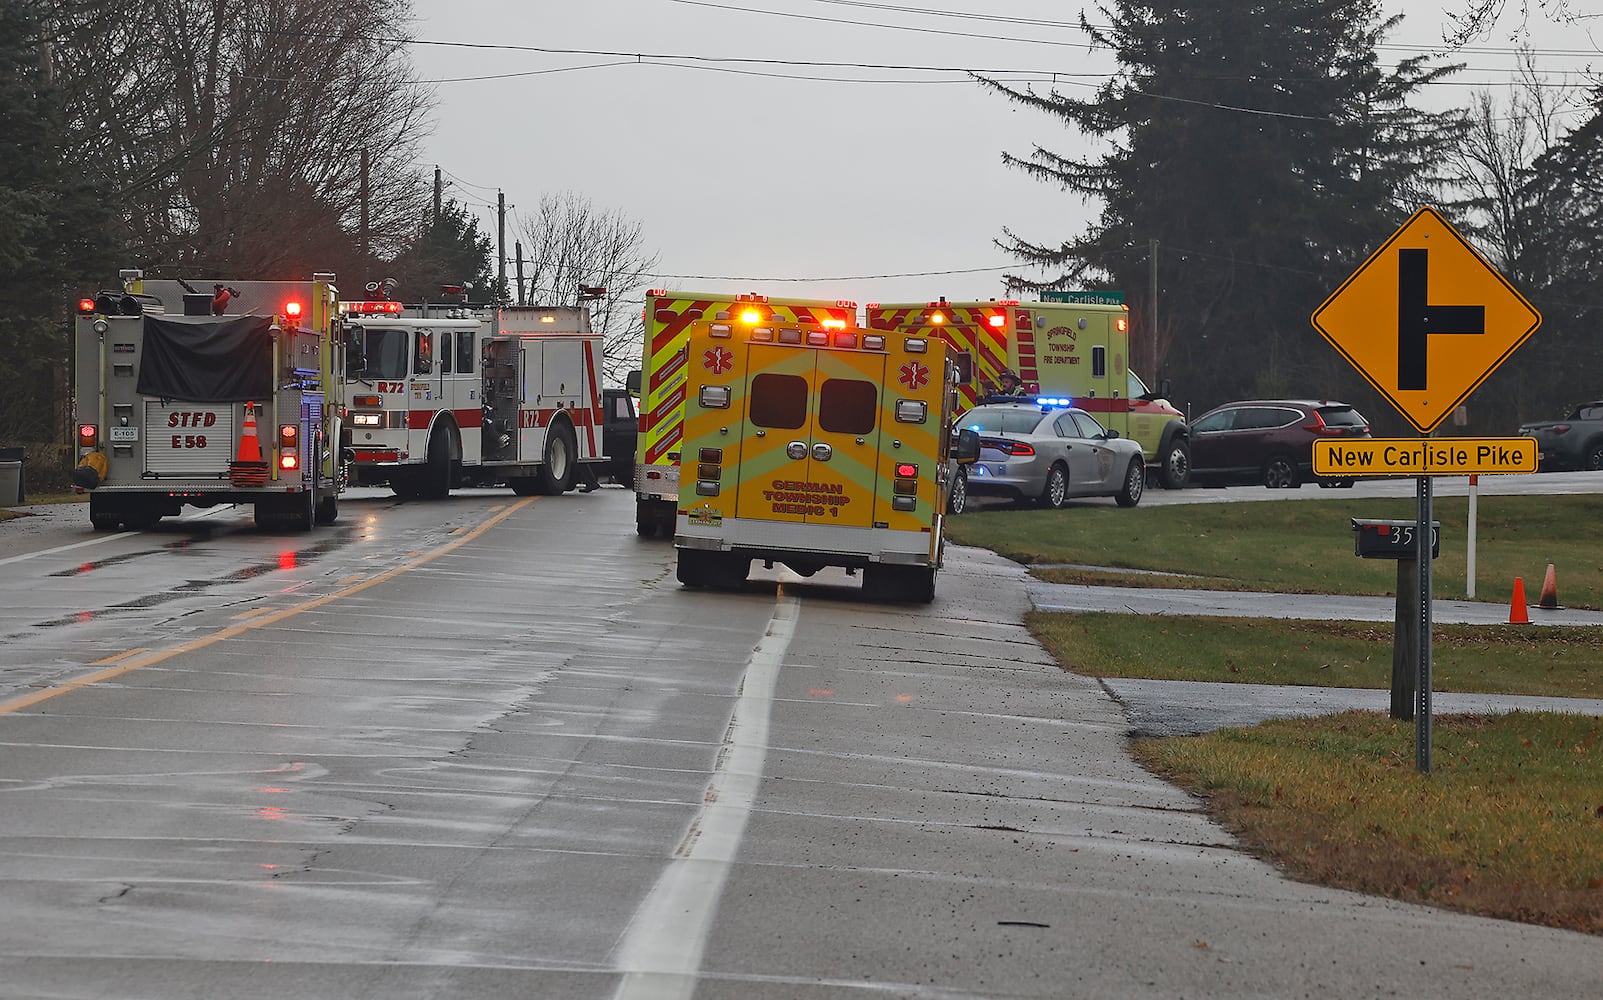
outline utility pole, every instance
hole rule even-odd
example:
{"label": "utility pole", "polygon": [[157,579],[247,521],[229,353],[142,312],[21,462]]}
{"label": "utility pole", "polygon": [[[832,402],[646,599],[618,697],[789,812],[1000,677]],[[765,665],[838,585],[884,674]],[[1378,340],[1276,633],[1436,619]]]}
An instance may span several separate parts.
{"label": "utility pole", "polygon": [[441,217],[442,207],[443,182],[441,169],[436,165],[434,172],[433,203],[433,222],[437,225]]}
{"label": "utility pole", "polygon": [[523,248],[520,241],[515,243],[516,257],[517,303],[520,307],[526,304],[525,297]]}
{"label": "utility pole", "polygon": [[1149,242],[1150,271],[1149,278],[1150,285],[1149,294],[1149,341],[1151,354],[1148,370],[1154,384],[1151,388],[1155,389],[1158,379],[1158,250],[1159,241],[1153,237]]}
{"label": "utility pole", "polygon": [[359,232],[359,243],[362,265],[365,270],[369,265],[370,234],[369,229],[369,183],[370,155],[367,146],[361,148],[360,163],[359,199],[360,203]]}
{"label": "utility pole", "polygon": [[504,193],[498,189],[498,298],[503,302],[507,300],[506,290],[507,286],[506,274],[507,270],[507,256],[505,252],[505,215],[506,209]]}

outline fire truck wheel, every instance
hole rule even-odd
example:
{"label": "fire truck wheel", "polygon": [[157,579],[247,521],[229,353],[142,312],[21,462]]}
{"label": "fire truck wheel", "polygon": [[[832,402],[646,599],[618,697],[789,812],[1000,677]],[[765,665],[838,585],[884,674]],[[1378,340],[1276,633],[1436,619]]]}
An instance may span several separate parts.
{"label": "fire truck wheel", "polygon": [[546,437],[542,466],[537,475],[542,492],[548,495],[560,495],[573,489],[576,478],[576,457],[577,453],[576,438],[571,425],[564,422],[553,424]]}
{"label": "fire truck wheel", "polygon": [[1190,479],[1190,467],[1189,448],[1185,441],[1176,439],[1170,442],[1161,460],[1161,471],[1159,477],[1164,488],[1172,490],[1183,489]]}
{"label": "fire truck wheel", "polygon": [[95,531],[115,531],[122,525],[122,513],[114,509],[105,497],[91,493],[89,501],[89,508],[91,524]]}
{"label": "fire truck wheel", "polygon": [[1144,492],[1145,484],[1145,468],[1143,459],[1136,457],[1129,463],[1122,488],[1115,498],[1119,507],[1133,508],[1138,505]]}
{"label": "fire truck wheel", "polygon": [[446,498],[450,492],[452,475],[451,444],[448,430],[443,427],[436,430],[430,437],[427,454],[427,462],[421,473],[420,494],[423,499],[438,500]]}
{"label": "fire truck wheel", "polygon": [[316,524],[325,526],[334,524],[338,517],[338,509],[337,498],[333,496],[319,498],[316,509]]}
{"label": "fire truck wheel", "polygon": [[1061,464],[1055,464],[1049,471],[1043,490],[1037,500],[1039,506],[1048,509],[1061,509],[1066,501],[1068,489],[1068,479],[1067,472]]}
{"label": "fire truck wheel", "polygon": [[968,494],[966,466],[957,466],[951,487],[948,502],[948,513],[954,515],[962,514],[966,510]]}
{"label": "fire truck wheel", "polygon": [[517,496],[531,496],[539,494],[538,485],[534,477],[512,477],[507,480],[509,486]]}

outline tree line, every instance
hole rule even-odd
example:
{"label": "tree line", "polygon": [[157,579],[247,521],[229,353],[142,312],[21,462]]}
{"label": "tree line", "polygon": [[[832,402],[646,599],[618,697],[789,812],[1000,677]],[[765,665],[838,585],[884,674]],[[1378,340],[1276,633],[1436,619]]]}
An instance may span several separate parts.
{"label": "tree line", "polygon": [[[465,286],[475,302],[521,300],[502,282],[497,247],[467,203],[442,197],[420,160],[419,139],[432,128],[433,94],[418,78],[407,49],[411,0],[356,0],[335,4],[298,0],[154,0],[133,4],[86,0],[0,0],[0,288],[7,306],[0,313],[0,441],[62,441],[70,425],[70,302],[115,283],[119,268],[136,267],[153,276],[210,279],[305,280],[315,272],[335,272],[344,298],[362,298],[369,281],[387,285],[391,297],[411,302],[441,299],[441,285]],[[542,198],[540,212],[522,222],[534,270],[523,291],[543,305],[574,305],[580,287],[618,278],[620,298],[590,305],[615,348],[638,333],[638,306],[622,302],[623,285],[655,262],[641,254],[639,228],[575,195]]]}
{"label": "tree line", "polygon": [[[1384,66],[1378,54],[1402,18],[1384,16],[1376,0],[1302,0],[1198,6],[1181,0],[1122,0],[1081,15],[1082,30],[1117,56],[1119,72],[1089,97],[977,78],[1004,98],[1061,120],[1075,136],[1097,139],[1095,153],[1057,153],[1043,144],[1026,153],[1004,153],[1005,162],[1101,209],[1086,230],[1067,239],[1008,228],[997,243],[1045,278],[1013,279],[1021,291],[1086,287],[1121,289],[1131,306],[1137,370],[1167,377],[1195,412],[1232,399],[1272,397],[1340,398],[1358,405],[1382,434],[1413,433],[1402,418],[1310,325],[1313,311],[1422,204],[1437,207],[1544,316],[1542,327],[1467,400],[1465,421],[1442,432],[1511,435],[1521,420],[1556,417],[1565,401],[1603,397],[1603,284],[1594,279],[1603,237],[1603,86],[1565,107],[1544,85],[1530,59],[1506,98],[1482,92],[1467,108],[1424,111],[1424,92],[1463,67],[1421,56]],[[1483,30],[1490,4],[1474,3],[1451,24],[1461,30]],[[1574,111],[1580,123],[1556,135],[1555,111]]]}

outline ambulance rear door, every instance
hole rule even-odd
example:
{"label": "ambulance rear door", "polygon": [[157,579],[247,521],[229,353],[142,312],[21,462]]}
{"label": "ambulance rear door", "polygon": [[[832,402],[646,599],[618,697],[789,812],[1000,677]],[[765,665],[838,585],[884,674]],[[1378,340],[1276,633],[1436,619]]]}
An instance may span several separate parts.
{"label": "ambulance rear door", "polygon": [[[880,416],[886,357],[882,354],[847,350],[813,349],[783,344],[749,343],[745,372],[741,475],[735,514],[739,518],[864,528],[874,525],[880,461]],[[801,332],[780,328],[780,336]]]}

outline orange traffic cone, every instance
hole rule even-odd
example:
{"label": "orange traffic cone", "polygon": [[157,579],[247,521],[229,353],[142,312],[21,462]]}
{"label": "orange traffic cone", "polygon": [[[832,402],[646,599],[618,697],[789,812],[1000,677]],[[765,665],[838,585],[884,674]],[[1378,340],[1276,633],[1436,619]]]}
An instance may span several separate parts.
{"label": "orange traffic cone", "polygon": [[1539,600],[1539,607],[1546,609],[1558,609],[1560,606],[1558,602],[1556,590],[1556,574],[1554,564],[1548,564],[1542,589]]}
{"label": "orange traffic cone", "polygon": [[264,486],[269,478],[268,464],[263,460],[257,429],[254,402],[246,403],[244,422],[239,443],[237,460],[230,464],[229,479],[237,488],[252,488]]}
{"label": "orange traffic cone", "polygon": [[1510,615],[1507,623],[1514,624],[1522,624],[1529,623],[1529,619],[1524,591],[1522,578],[1516,577],[1514,581]]}
{"label": "orange traffic cone", "polygon": [[246,404],[244,424],[239,444],[239,451],[237,460],[242,463],[254,463],[263,461],[257,430],[257,425],[255,415],[255,404],[251,402]]}

